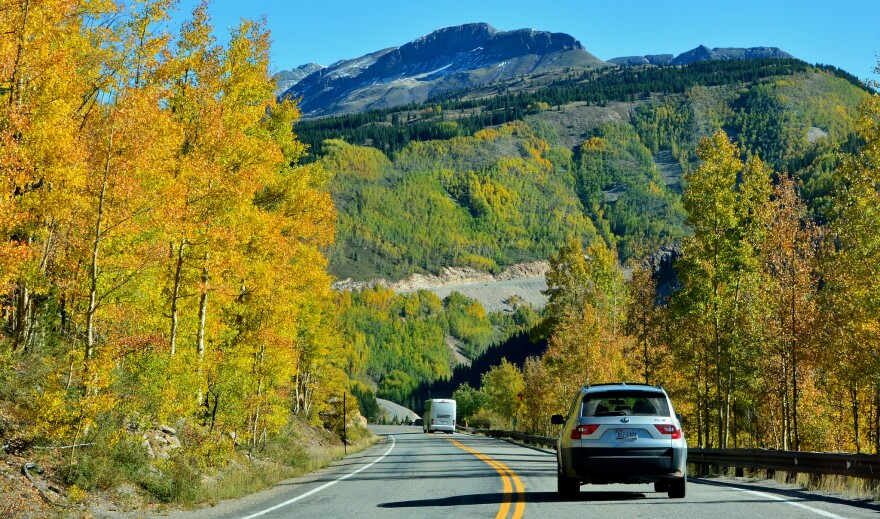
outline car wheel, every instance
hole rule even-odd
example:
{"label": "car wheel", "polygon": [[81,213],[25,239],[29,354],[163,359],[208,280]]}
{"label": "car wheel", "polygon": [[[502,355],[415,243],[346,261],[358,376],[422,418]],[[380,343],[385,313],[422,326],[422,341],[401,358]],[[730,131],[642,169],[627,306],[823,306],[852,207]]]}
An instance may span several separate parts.
{"label": "car wheel", "polygon": [[580,491],[580,482],[576,479],[569,478],[563,474],[561,467],[558,467],[557,476],[557,490],[561,497],[570,498],[577,496]]}
{"label": "car wheel", "polygon": [[671,482],[669,487],[668,494],[669,498],[684,498],[686,495],[686,479],[687,481],[686,475],[681,478],[675,480]]}

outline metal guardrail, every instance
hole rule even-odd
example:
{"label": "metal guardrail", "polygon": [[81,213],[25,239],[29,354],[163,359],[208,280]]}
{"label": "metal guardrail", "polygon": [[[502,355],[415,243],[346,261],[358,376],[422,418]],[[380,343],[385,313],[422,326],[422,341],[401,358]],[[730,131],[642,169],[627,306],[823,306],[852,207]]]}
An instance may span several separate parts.
{"label": "metal guardrail", "polygon": [[473,434],[478,434],[498,438],[505,438],[512,439],[533,445],[538,445],[555,449],[556,445],[556,438],[552,437],[536,436],[514,431],[497,430],[479,429],[466,427],[456,426],[457,430]]}
{"label": "metal guardrail", "polygon": [[793,473],[837,475],[871,479],[880,479],[880,455],[841,453],[826,453],[753,449],[706,449],[688,448],[688,463],[723,468],[752,469]]}
{"label": "metal guardrail", "polygon": [[[785,472],[791,474],[799,473],[818,475],[838,475],[870,479],[880,479],[880,455],[841,453],[826,453],[757,449],[711,449],[689,448],[687,463],[704,467],[714,467],[719,470],[728,468],[760,470]],[[457,427],[459,431],[499,438],[507,438],[534,445],[538,445],[555,449],[557,438],[531,435],[513,431],[479,429],[463,427]]]}

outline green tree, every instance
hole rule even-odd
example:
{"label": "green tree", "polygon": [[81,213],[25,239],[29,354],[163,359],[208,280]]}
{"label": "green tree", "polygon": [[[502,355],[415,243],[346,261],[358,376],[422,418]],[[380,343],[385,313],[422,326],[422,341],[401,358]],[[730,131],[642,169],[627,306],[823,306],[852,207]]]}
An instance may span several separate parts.
{"label": "green tree", "polygon": [[628,359],[634,371],[640,373],[645,384],[655,384],[664,381],[665,368],[669,363],[667,347],[663,339],[664,310],[658,300],[656,280],[653,278],[654,270],[649,262],[645,260],[635,264],[628,285],[631,301],[627,308],[626,330],[632,341]]}
{"label": "green tree", "polygon": [[[826,327],[829,338],[838,348],[826,357],[827,367],[840,382],[849,405],[852,439],[856,451],[860,452],[863,447],[863,432],[860,426],[866,402],[875,401],[880,394],[880,339],[880,278],[875,270],[880,263],[880,122],[880,97],[876,93],[861,105],[857,129],[865,144],[855,156],[846,156],[835,172],[840,187],[833,201],[830,226],[836,246],[829,252],[823,279],[827,284],[823,292],[825,312],[832,326]],[[874,447],[880,447],[878,438]]]}
{"label": "green tree", "polygon": [[487,408],[488,402],[488,396],[484,391],[472,388],[469,384],[463,383],[453,393],[452,397],[456,402],[459,421],[466,424],[468,419],[472,418],[479,411]]}
{"label": "green tree", "polygon": [[757,245],[762,239],[770,187],[770,173],[756,157],[744,165],[739,156],[739,150],[722,131],[710,137],[700,141],[697,152],[703,164],[687,175],[683,201],[693,234],[682,243],[682,254],[675,266],[683,288],[673,295],[674,319],[686,320],[691,334],[680,336],[676,349],[686,357],[690,348],[696,347],[697,362],[704,364],[699,373],[705,379],[693,379],[693,389],[702,413],[700,421],[700,439],[711,444],[710,427],[714,415],[715,446],[728,446],[733,402],[751,382],[751,361],[757,355],[759,322],[762,311],[759,298],[751,297],[759,286]]}
{"label": "green tree", "polygon": [[501,427],[510,427],[514,425],[514,419],[517,418],[520,407],[521,393],[525,387],[523,377],[518,367],[503,358],[501,364],[494,366],[488,371],[482,375],[481,391],[486,395],[486,403],[489,409],[493,411],[495,417]]}
{"label": "green tree", "polygon": [[805,391],[806,366],[814,362],[813,354],[818,308],[816,302],[818,286],[818,253],[819,231],[810,218],[805,202],[798,196],[796,185],[790,177],[784,176],[774,188],[770,211],[767,236],[761,250],[764,274],[763,288],[767,298],[770,319],[767,332],[765,365],[770,372],[764,377],[771,393],[777,394],[781,422],[782,449],[799,451],[801,414],[799,408],[800,395]]}

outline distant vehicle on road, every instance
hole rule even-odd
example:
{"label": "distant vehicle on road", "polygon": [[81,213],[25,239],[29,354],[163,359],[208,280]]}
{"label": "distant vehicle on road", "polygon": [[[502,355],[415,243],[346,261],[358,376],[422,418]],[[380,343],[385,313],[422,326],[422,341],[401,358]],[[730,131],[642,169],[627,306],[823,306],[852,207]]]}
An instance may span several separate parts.
{"label": "distant vehicle on road", "polygon": [[580,492],[580,484],[637,483],[653,483],[655,492],[667,492],[670,498],[684,498],[686,490],[686,466],[687,446],[680,422],[665,391],[661,388],[642,384],[620,383],[588,385],[581,389],[574,401],[568,416],[552,415],[551,422],[563,426],[557,441],[558,492],[564,496],[573,496]]}
{"label": "distant vehicle on road", "polygon": [[418,426],[422,426],[424,423],[422,418],[416,418],[414,421],[413,425]]}
{"label": "distant vehicle on road", "polygon": [[423,416],[423,432],[428,433],[432,433],[436,431],[446,432],[452,434],[455,430],[456,408],[456,401],[451,399],[430,399],[425,401]]}

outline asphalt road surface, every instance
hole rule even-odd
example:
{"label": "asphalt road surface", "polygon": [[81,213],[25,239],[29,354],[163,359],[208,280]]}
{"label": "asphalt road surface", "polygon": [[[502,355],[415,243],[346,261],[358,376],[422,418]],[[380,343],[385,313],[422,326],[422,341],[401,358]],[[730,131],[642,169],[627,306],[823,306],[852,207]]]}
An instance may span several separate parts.
{"label": "asphalt road surface", "polygon": [[751,483],[729,479],[690,479],[686,499],[669,499],[665,493],[654,493],[652,485],[585,485],[577,499],[564,501],[556,494],[556,461],[552,452],[523,447],[501,440],[463,434],[423,434],[418,426],[372,426],[374,432],[384,438],[377,445],[307,477],[281,483],[273,489],[233,503],[234,512],[223,503],[210,510],[210,517],[350,519],[356,517],[385,518],[563,518],[582,517],[623,518],[773,518],[876,518],[880,512],[879,504],[809,492],[768,482]]}

